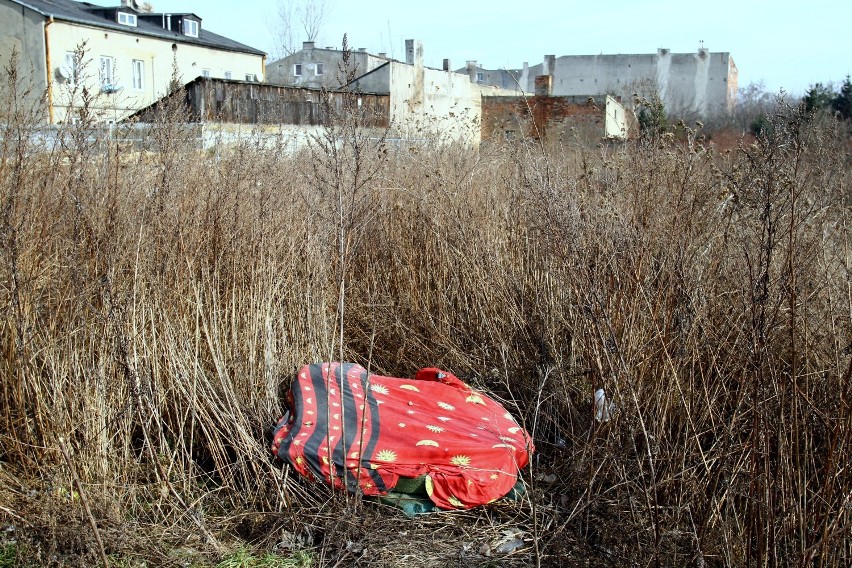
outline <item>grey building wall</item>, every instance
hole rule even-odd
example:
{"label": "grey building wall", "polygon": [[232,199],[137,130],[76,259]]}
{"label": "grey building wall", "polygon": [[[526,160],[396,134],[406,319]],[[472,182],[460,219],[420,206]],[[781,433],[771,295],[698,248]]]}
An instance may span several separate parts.
{"label": "grey building wall", "polygon": [[[266,70],[266,80],[271,83],[280,85],[335,89],[341,87],[338,75],[339,65],[342,61],[342,51],[334,48],[317,48],[313,42],[304,42],[302,49],[286,57],[267,63]],[[350,63],[355,69],[355,76],[359,76],[369,72],[388,61],[387,57],[376,55],[356,49],[351,52]],[[301,75],[296,74],[296,65],[301,65]],[[322,66],[321,73],[318,73],[318,64]]]}
{"label": "grey building wall", "polygon": [[47,77],[45,63],[45,43],[44,18],[35,12],[6,0],[0,0],[0,68],[7,66],[14,49],[18,55],[18,67],[19,77],[24,79],[23,88],[31,87],[30,103],[34,104],[42,98],[47,88]]}
{"label": "grey building wall", "polygon": [[454,72],[469,75],[471,81],[483,85],[487,85],[497,87],[503,89],[519,92],[527,86],[520,82],[521,74],[520,70],[508,70],[504,69],[490,70],[479,66],[476,61],[468,61],[465,67],[458,69]]}
{"label": "grey building wall", "polygon": [[359,77],[351,83],[353,88],[366,93],[390,94],[391,88],[391,61],[386,63]]}
{"label": "grey building wall", "polygon": [[526,87],[528,92],[534,91],[533,77],[549,73],[553,75],[553,95],[557,96],[610,93],[621,97],[625,101],[631,101],[634,95],[647,96],[657,91],[669,114],[705,116],[730,111],[736,102],[737,82],[737,69],[730,54],[723,52],[713,53],[703,48],[694,53],[672,54],[668,49],[660,49],[654,54],[561,56],[561,57],[545,56],[543,63],[529,67],[529,76]]}

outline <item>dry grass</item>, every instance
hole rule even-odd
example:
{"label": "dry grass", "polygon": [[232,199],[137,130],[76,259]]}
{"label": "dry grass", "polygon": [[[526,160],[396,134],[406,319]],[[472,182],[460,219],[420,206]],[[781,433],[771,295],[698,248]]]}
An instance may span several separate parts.
{"label": "dry grass", "polygon": [[[114,565],[212,565],[247,545],[281,556],[307,550],[317,566],[657,565],[676,566],[848,566],[852,560],[852,420],[849,160],[836,124],[817,124],[789,109],[776,117],[772,137],[719,156],[694,140],[647,139],[623,146],[495,147],[475,152],[450,145],[385,152],[374,144],[341,149],[337,157],[308,152],[292,157],[250,143],[203,153],[192,149],[174,124],[164,121],[151,133],[155,152],[139,156],[114,144],[85,142],[85,123],[68,129],[69,148],[41,149],[29,136],[33,118],[15,104],[12,79],[2,96],[0,319],[0,514],[20,565],[95,564],[103,551]],[[264,434],[280,411],[279,391],[300,364],[342,356],[389,375],[408,376],[421,366],[441,365],[499,397],[534,431],[538,446],[524,502],[407,520],[399,512],[308,485],[270,464]],[[523,530],[529,545],[506,557],[486,556],[507,529]],[[594,423],[591,393],[603,386],[618,407],[612,422]]]}

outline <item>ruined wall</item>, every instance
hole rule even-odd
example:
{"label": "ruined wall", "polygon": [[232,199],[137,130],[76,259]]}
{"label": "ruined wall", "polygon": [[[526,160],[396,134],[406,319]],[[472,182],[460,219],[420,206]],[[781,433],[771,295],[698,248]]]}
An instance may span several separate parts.
{"label": "ruined wall", "polygon": [[502,96],[498,97],[484,97],[482,104],[482,140],[542,140],[568,142],[595,143],[605,138],[622,138],[631,133],[630,112],[611,97],[582,97],[536,96],[528,97]]}
{"label": "ruined wall", "polygon": [[363,92],[390,93],[390,123],[393,136],[411,139],[441,139],[445,141],[462,141],[468,143],[478,143],[480,135],[481,103],[483,92],[495,93],[500,90],[490,87],[483,87],[471,82],[468,75],[446,70],[428,68],[423,65],[423,48],[420,41],[406,40],[406,63],[391,61],[353,82],[353,87]]}
{"label": "ruined wall", "polygon": [[[334,116],[343,112],[343,94],[336,92],[323,93],[319,90],[245,82],[204,79],[200,78],[187,85],[182,95],[191,121],[198,122],[263,125],[321,126],[329,123],[329,115]],[[370,128],[384,128],[388,126],[389,108],[389,99],[388,95],[360,94],[356,97],[359,110],[362,114],[364,126]],[[136,118],[144,123],[156,120],[158,105],[154,105],[137,114]],[[331,114],[322,98],[327,96]]]}
{"label": "ruined wall", "polygon": [[[563,56],[551,59],[553,79],[553,95],[614,94],[629,102],[635,93],[645,97],[657,91],[670,114],[681,115],[695,114],[705,116],[733,109],[736,100],[737,70],[729,53],[712,53],[705,49],[699,49],[696,53],[672,54],[668,49],[659,49],[656,54]],[[546,63],[529,67],[527,91],[534,92],[534,77],[545,74]]]}

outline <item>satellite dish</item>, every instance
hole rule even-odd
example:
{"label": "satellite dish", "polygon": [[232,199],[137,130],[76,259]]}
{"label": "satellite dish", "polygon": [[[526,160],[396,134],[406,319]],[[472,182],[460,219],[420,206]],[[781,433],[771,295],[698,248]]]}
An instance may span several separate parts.
{"label": "satellite dish", "polygon": [[140,9],[140,4],[138,0],[131,0],[131,5],[133,9],[138,10]]}
{"label": "satellite dish", "polygon": [[60,66],[55,69],[55,76],[60,79],[64,80],[68,80],[70,76],[69,70],[62,66]]}

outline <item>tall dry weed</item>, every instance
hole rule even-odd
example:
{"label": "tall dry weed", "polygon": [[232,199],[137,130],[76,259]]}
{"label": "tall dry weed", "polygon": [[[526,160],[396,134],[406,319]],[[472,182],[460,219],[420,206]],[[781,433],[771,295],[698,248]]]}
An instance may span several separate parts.
{"label": "tall dry weed", "polygon": [[[0,403],[0,515],[18,530],[22,549],[37,563],[96,562],[98,533],[108,558],[143,558],[151,564],[180,565],[179,551],[212,563],[238,539],[268,548],[313,550],[318,566],[367,561],[351,543],[367,546],[372,561],[385,565],[551,565],[562,563],[722,566],[847,565],[852,557],[850,337],[849,171],[836,123],[816,125],[791,108],[777,114],[771,134],[724,155],[705,147],[693,131],[682,142],[664,136],[621,145],[543,147],[524,143],[480,149],[422,144],[390,149],[372,141],[346,148],[347,132],[333,133],[311,151],[295,155],[251,141],[201,151],[180,117],[180,106],[167,110],[151,129],[145,152],[93,135],[86,124],[66,125],[65,145],[49,145],[37,136],[37,115],[15,105],[11,77],[4,86],[0,186],[2,190],[2,385]],[[273,466],[266,454],[265,431],[281,410],[280,391],[298,365],[341,354],[378,372],[405,376],[426,365],[441,365],[500,398],[535,432],[538,449],[523,502],[408,521],[379,506],[356,507]],[[502,530],[513,528],[538,541],[507,557],[487,558]],[[602,387],[615,405],[612,421],[595,422],[591,394]],[[80,499],[85,494],[93,529]]]}

